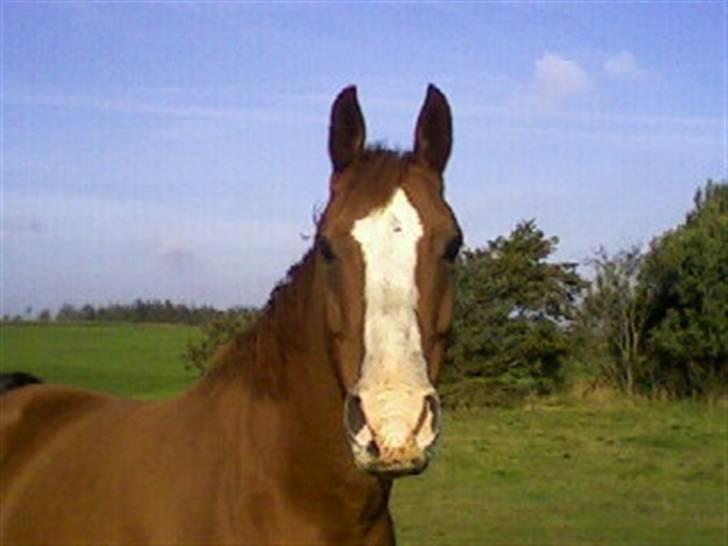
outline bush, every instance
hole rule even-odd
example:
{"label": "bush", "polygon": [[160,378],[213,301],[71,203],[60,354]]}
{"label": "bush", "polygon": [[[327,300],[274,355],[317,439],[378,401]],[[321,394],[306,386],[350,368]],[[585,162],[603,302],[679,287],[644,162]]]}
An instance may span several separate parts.
{"label": "bush", "polygon": [[694,209],[689,212],[684,223],[653,241],[645,262],[641,281],[649,295],[647,314],[648,341],[647,346],[648,356],[654,363],[656,384],[677,396],[690,396],[703,395],[716,390],[725,391],[728,380],[728,244],[728,184],[708,182],[705,187],[696,192]]}
{"label": "bush", "polygon": [[201,326],[202,336],[199,340],[189,340],[186,349],[182,356],[185,363],[185,368],[196,370],[201,376],[205,373],[208,364],[218,347],[226,343],[239,333],[252,326],[258,318],[259,310],[252,308],[236,308],[219,317],[212,319]]}

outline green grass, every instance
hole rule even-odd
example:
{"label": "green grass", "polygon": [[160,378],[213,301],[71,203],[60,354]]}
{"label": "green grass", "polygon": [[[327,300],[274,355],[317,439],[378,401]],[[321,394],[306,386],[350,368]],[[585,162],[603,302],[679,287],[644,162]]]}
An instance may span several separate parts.
{"label": "green grass", "polygon": [[533,410],[485,410],[448,416],[438,456],[424,476],[400,481],[395,492],[393,505],[401,544],[479,544],[540,545],[545,544],[728,545],[728,416],[725,410],[691,403],[644,403],[603,408],[587,407],[542,408]]}
{"label": "green grass", "polygon": [[[689,546],[728,545],[728,416],[725,407],[690,403],[610,402],[602,405],[566,404],[519,409],[499,409],[447,414],[437,457],[423,475],[398,481],[392,501],[399,543],[406,546],[439,544],[508,545],[661,545]],[[195,329],[182,327],[119,325],[59,325],[25,326],[5,325],[0,328],[0,367],[3,371],[22,369],[51,380],[143,398],[155,398],[179,392],[195,375],[185,371],[179,356],[189,338],[199,335]]]}
{"label": "green grass", "polygon": [[180,326],[117,324],[92,324],[0,325],[0,370],[6,372],[20,370],[35,374],[49,382],[57,382],[139,398],[161,398],[178,392],[195,379],[195,373],[185,369],[181,356],[188,340],[200,335],[197,328]]}

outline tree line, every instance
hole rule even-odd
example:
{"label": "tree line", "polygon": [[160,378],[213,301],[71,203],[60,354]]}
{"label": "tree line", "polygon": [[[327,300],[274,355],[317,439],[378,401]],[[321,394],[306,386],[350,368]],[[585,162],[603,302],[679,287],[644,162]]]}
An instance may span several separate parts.
{"label": "tree line", "polygon": [[255,308],[247,306],[238,306],[225,310],[221,310],[209,305],[200,306],[174,303],[168,299],[163,300],[155,299],[137,299],[133,302],[128,304],[115,303],[96,305],[88,303],[80,306],[75,306],[69,303],[64,303],[55,314],[46,308],[34,315],[32,308],[26,309],[25,314],[11,317],[7,316],[3,317],[3,321],[14,322],[26,320],[34,320],[39,322],[58,321],[56,322],[149,323],[178,324],[201,326],[222,320],[235,320],[239,317],[255,313]]}

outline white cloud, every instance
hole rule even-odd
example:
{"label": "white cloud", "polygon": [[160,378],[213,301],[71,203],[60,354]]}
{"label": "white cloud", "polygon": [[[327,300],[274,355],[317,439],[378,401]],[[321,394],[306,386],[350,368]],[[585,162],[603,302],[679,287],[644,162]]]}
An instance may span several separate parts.
{"label": "white cloud", "polygon": [[556,103],[584,93],[592,87],[591,79],[585,70],[575,61],[567,59],[551,53],[547,53],[535,63],[535,85],[537,96],[541,101],[548,103]]}
{"label": "white cloud", "polygon": [[646,71],[640,67],[634,55],[628,51],[623,51],[606,59],[603,65],[603,69],[607,76],[614,79],[625,80],[640,80],[646,76]]}

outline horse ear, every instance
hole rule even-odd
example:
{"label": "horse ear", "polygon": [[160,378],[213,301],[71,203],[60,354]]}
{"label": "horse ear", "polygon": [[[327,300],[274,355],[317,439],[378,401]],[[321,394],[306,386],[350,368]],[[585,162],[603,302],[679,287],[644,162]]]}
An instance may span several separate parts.
{"label": "horse ear", "polygon": [[441,175],[449,158],[452,145],[452,124],[450,107],[444,94],[435,86],[431,84],[428,87],[425,102],[420,112],[417,123],[415,133],[414,154],[417,159]]}
{"label": "horse ear", "polygon": [[329,152],[334,171],[339,172],[348,166],[363,150],[365,138],[365,130],[364,119],[358,101],[356,87],[350,86],[341,91],[337,97],[332,107],[329,131]]}

